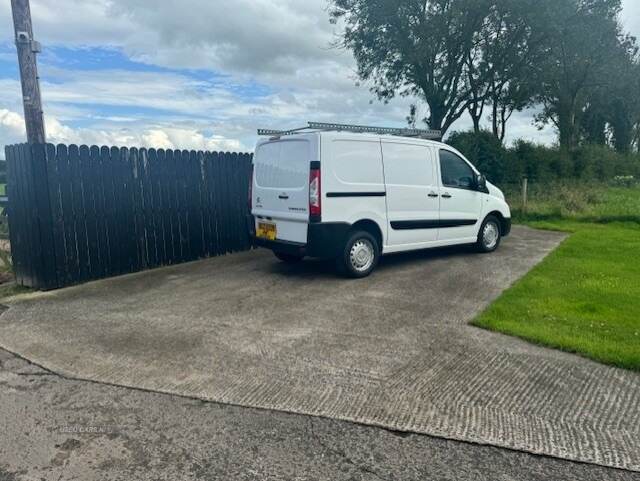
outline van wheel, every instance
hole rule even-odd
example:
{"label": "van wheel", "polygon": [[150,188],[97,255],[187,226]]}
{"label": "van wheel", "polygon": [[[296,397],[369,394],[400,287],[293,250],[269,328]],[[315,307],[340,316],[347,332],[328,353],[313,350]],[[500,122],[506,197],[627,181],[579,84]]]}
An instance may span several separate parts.
{"label": "van wheel", "polygon": [[337,258],[337,266],[339,271],[346,276],[353,278],[362,278],[368,276],[377,266],[380,255],[380,250],[377,240],[369,233],[365,231],[356,231],[351,235],[346,243],[341,256]]}
{"label": "van wheel", "polygon": [[501,229],[499,220],[495,216],[491,215],[486,218],[481,226],[478,236],[478,239],[476,245],[477,249],[481,252],[486,253],[492,252],[496,250],[500,244],[501,238]]}
{"label": "van wheel", "polygon": [[301,262],[303,258],[304,257],[274,251],[274,255],[281,261],[285,263],[291,264],[295,264]]}

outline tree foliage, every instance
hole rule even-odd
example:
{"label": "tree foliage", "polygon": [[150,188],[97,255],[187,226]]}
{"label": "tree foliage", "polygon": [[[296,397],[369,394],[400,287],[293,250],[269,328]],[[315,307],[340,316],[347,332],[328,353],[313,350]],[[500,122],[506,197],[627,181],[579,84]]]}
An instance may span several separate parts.
{"label": "tree foliage", "polygon": [[[357,64],[359,77],[369,83],[372,91],[380,100],[387,101],[396,96],[409,96],[425,103],[429,112],[424,120],[430,127],[445,132],[466,112],[471,116],[476,134],[481,131],[483,121],[489,120],[491,134],[502,143],[505,139],[507,124],[513,113],[534,106],[539,112],[535,119],[540,126],[550,123],[557,128],[561,147],[571,150],[583,143],[610,144],[622,152],[640,148],[640,67],[636,39],[624,34],[619,19],[621,0],[330,0],[332,20],[344,26],[338,45],[353,51]],[[407,120],[415,124],[418,108],[413,105]]]}
{"label": "tree foliage", "polygon": [[558,129],[560,146],[567,148],[575,148],[580,140],[580,128],[591,97],[599,90],[610,88],[612,79],[611,71],[616,68],[614,57],[622,42],[618,15],[621,9],[620,0],[559,0],[539,18],[541,22],[533,26],[544,33],[547,40],[544,45],[544,61],[540,63],[535,79],[540,86],[534,98],[542,104],[543,109],[537,120],[542,123],[551,122]]}
{"label": "tree foliage", "polygon": [[417,97],[425,101],[430,109],[426,121],[430,127],[446,132],[453,123],[462,116],[470,103],[471,89],[465,77],[467,58],[478,42],[478,37],[482,31],[489,0],[335,0],[332,4],[331,15],[335,21],[342,20],[345,24],[341,45],[352,50],[357,62],[360,79],[373,82],[372,91],[382,100],[388,100],[397,95]]}

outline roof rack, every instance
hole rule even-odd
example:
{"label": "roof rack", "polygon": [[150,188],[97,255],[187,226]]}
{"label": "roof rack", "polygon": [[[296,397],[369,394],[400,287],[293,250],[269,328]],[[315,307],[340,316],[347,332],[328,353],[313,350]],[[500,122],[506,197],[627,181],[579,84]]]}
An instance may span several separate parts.
{"label": "roof rack", "polygon": [[309,131],[340,131],[356,133],[373,133],[383,135],[389,135],[407,137],[413,137],[430,140],[440,140],[442,136],[441,132],[437,130],[429,130],[405,128],[394,128],[331,123],[309,122],[307,126],[289,130],[258,129],[258,136],[283,136],[292,135]]}

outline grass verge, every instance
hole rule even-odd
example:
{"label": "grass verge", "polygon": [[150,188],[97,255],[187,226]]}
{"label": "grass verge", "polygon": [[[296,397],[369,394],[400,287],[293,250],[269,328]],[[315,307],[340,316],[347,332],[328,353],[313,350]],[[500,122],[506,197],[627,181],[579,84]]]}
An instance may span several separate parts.
{"label": "grass verge", "polygon": [[0,250],[0,305],[8,299],[17,295],[33,291],[33,289],[28,288],[17,285],[14,280],[14,276],[10,261],[10,253],[1,249]]}
{"label": "grass verge", "polygon": [[4,302],[8,299],[12,297],[34,291],[32,289],[18,285],[13,282],[8,282],[10,283],[0,284],[0,304]]}
{"label": "grass verge", "polygon": [[587,194],[592,200],[584,203],[580,208],[563,212],[562,199],[546,199],[530,204],[526,214],[514,209],[514,220],[534,227],[572,232],[571,236],[556,250],[505,293],[472,323],[477,326],[515,336],[543,345],[579,354],[601,362],[624,368],[640,371],[640,189],[607,188],[596,188]]}

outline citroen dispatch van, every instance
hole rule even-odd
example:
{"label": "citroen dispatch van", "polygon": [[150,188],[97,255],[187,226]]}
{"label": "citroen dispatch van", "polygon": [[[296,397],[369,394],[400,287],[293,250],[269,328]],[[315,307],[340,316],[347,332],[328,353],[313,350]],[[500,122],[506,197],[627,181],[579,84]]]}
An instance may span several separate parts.
{"label": "citroen dispatch van", "polygon": [[480,252],[488,253],[498,248],[501,238],[510,234],[511,214],[502,192],[488,181],[460,152],[441,142],[402,135],[407,129],[386,129],[395,135],[377,133],[379,128],[349,130],[343,125],[340,130],[319,129],[314,131],[297,130],[288,132],[268,131],[272,136],[258,142],[254,155],[250,194],[251,211],[250,226],[256,244],[272,250],[277,258],[287,263],[300,262],[305,256],[335,260],[340,271],[351,277],[365,277],[374,270],[381,255],[442,246],[475,244]]}

